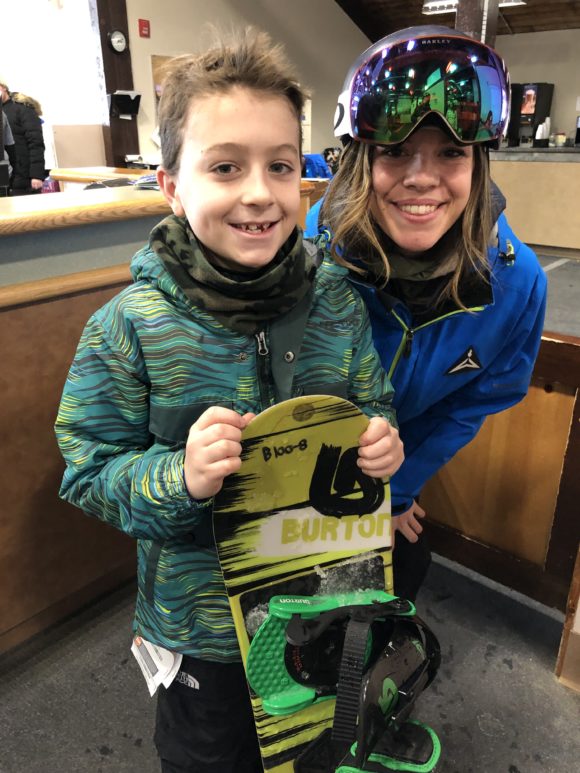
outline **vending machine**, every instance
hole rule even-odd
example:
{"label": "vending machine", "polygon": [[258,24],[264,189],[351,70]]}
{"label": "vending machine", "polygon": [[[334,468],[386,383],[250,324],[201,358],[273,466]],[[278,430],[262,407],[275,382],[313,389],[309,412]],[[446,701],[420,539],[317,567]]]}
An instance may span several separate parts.
{"label": "vending machine", "polygon": [[507,135],[509,147],[518,146],[522,144],[531,144],[536,133],[537,127],[545,121],[550,114],[554,85],[550,83],[531,83],[521,84],[513,83],[511,87],[511,107],[510,118]]}

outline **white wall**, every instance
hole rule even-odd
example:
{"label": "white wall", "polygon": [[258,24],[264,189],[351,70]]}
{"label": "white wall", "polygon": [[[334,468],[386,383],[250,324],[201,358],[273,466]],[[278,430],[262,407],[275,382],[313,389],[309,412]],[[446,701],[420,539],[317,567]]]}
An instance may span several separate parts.
{"label": "white wall", "polygon": [[[152,54],[173,55],[201,50],[211,38],[207,28],[208,23],[227,30],[246,24],[252,24],[269,32],[275,40],[284,43],[304,82],[313,92],[312,121],[312,151],[318,151],[335,143],[332,132],[335,101],[348,66],[370,42],[332,0],[146,0],[127,0],[130,39],[135,89],[142,93],[139,133],[142,153],[155,149],[149,138],[156,124],[150,58]],[[100,125],[108,121],[100,44],[94,10],[95,0],[0,0],[1,36],[0,79],[12,89],[30,94],[41,102],[47,122],[57,126]],[[498,36],[495,45],[507,62],[514,82],[546,81],[555,83],[552,111],[552,130],[574,135],[577,115],[576,100],[580,95],[580,29]],[[151,39],[138,37],[138,18],[150,19]]]}
{"label": "white wall", "polygon": [[[263,29],[276,41],[284,44],[287,54],[297,68],[303,84],[313,92],[311,146],[312,152],[320,152],[323,148],[336,144],[332,128],[337,97],[350,64],[371,43],[333,0],[188,0],[127,0],[131,54],[135,90],[142,94],[139,121],[140,150],[148,156],[155,148],[150,138],[156,124],[151,63],[151,55],[175,55],[202,51],[212,39],[207,25],[211,24],[226,32],[247,24]],[[151,37],[147,39],[138,36],[138,18],[150,20]]]}
{"label": "white wall", "polygon": [[576,118],[580,113],[576,108],[576,101],[580,94],[580,29],[497,36],[495,47],[506,61],[512,81],[516,83],[546,82],[555,84],[551,113],[551,131],[556,132],[564,132],[570,137],[574,138],[576,126]]}
{"label": "white wall", "polygon": [[13,91],[19,91],[35,98],[41,103],[46,121],[51,124],[92,125],[108,122],[106,97],[99,36],[92,23],[89,0],[0,0],[1,39],[0,44],[0,79]]}

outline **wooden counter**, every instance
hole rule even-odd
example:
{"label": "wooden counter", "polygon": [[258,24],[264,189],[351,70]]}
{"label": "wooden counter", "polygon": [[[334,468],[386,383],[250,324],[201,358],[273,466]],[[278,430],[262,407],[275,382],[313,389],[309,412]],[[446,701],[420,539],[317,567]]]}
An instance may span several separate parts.
{"label": "wooden counter", "polygon": [[160,218],[170,213],[170,208],[160,191],[140,190],[130,186],[124,187],[77,191],[4,198],[0,198],[0,235],[4,236],[35,231],[50,230],[94,223],[101,223],[145,217],[155,215]]}
{"label": "wooden counter", "polygon": [[[150,230],[172,210],[159,191],[141,190],[130,185],[120,187],[70,191],[0,199],[0,286],[61,276],[128,263],[133,255],[146,243]],[[311,205],[321,193],[320,186],[308,180],[301,182],[301,224]],[[95,178],[98,169],[107,177],[114,169],[96,167],[89,170],[61,170],[73,180]]]}
{"label": "wooden counter", "polygon": [[580,203],[580,154],[565,153],[548,155],[502,152],[491,153],[491,176],[507,199],[506,215],[518,238],[534,247],[542,247],[545,254],[550,254],[550,247],[565,251],[572,250],[580,256],[580,218],[578,214]]}
{"label": "wooden counter", "polygon": [[68,182],[88,184],[94,182],[128,177],[132,179],[136,179],[142,176],[154,173],[152,170],[129,168],[98,166],[92,167],[70,168],[57,168],[50,170],[50,177],[59,182]]}
{"label": "wooden counter", "polygon": [[[109,222],[158,215],[162,217],[172,211],[160,191],[142,190],[129,186],[14,197],[0,198],[0,236],[42,230],[49,230],[98,222]],[[137,170],[121,170],[104,167],[96,167],[89,170],[60,170],[64,175],[58,179],[68,179],[78,182],[90,182],[99,179],[110,179],[108,172],[133,172]],[[321,186],[305,179],[301,181],[302,223],[310,205],[310,197],[314,200],[322,194]],[[99,178],[95,170],[102,170],[103,177]]]}
{"label": "wooden counter", "polygon": [[128,263],[133,255],[146,243],[150,230],[171,211],[162,195],[158,191],[140,190],[128,187],[45,194],[0,199],[0,286],[7,286],[27,281],[41,280]]}

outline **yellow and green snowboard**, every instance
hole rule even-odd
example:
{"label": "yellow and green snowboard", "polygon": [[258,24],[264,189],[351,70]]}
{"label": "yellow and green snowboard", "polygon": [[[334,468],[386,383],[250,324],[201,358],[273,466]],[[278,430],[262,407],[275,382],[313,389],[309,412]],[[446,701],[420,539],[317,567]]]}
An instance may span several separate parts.
{"label": "yellow and green snowboard", "polygon": [[[292,399],[270,408],[254,419],[243,432],[241,471],[227,478],[214,506],[213,523],[217,548],[250,687],[251,698],[264,767],[269,773],[293,773],[295,760],[332,723],[335,703],[334,695],[316,696],[313,691],[296,684],[287,673],[294,666],[268,652],[269,642],[284,635],[284,625],[274,637],[262,635],[273,596],[281,617],[287,602],[289,613],[305,604],[304,597],[351,596],[369,590],[392,593],[390,499],[388,486],[384,481],[365,476],[357,466],[358,441],[369,421],[351,402],[331,396],[318,395]],[[251,642],[255,637],[254,656],[248,663]]]}

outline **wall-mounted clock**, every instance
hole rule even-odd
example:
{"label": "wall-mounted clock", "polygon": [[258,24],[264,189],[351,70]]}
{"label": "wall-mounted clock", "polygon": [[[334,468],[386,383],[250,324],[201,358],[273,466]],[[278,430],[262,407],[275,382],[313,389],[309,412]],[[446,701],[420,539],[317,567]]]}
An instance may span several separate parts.
{"label": "wall-mounted clock", "polygon": [[113,30],[108,34],[108,38],[109,44],[112,49],[115,53],[123,53],[127,48],[127,39],[125,34],[120,30]]}

